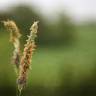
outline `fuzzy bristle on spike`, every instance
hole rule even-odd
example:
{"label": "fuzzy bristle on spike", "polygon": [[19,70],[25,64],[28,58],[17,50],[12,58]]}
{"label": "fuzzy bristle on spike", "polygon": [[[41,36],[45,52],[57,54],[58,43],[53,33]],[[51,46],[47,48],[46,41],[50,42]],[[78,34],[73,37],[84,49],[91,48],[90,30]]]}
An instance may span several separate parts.
{"label": "fuzzy bristle on spike", "polygon": [[25,87],[28,75],[27,77],[28,73],[28,71],[30,67],[31,60],[33,52],[34,52],[35,46],[35,39],[37,36],[38,25],[38,21],[37,21],[35,22],[34,22],[30,29],[31,33],[30,31],[30,35],[29,35],[27,40],[26,41],[25,48],[24,49],[23,56],[21,58],[19,69],[19,75],[17,80],[18,88],[21,92],[21,88],[22,89]]}
{"label": "fuzzy bristle on spike", "polygon": [[15,42],[15,39],[18,38],[18,40],[21,36],[21,35],[17,26],[15,22],[11,20],[6,20],[8,21],[1,21],[5,24],[4,25],[10,33],[10,40],[11,42]]}
{"label": "fuzzy bristle on spike", "polygon": [[19,92],[18,96],[22,95],[21,94],[22,89],[25,87],[27,81],[28,75],[28,70],[32,68],[31,67],[30,65],[31,63],[31,59],[34,51],[36,47],[35,42],[35,38],[37,37],[38,25],[39,21],[35,21],[31,27],[30,28],[30,35],[26,36],[29,38],[26,40],[26,44],[24,45],[24,49],[22,57],[21,56],[20,43],[20,39],[21,35],[19,30],[15,22],[11,20],[6,20],[8,21],[2,21],[4,25],[8,30],[10,33],[10,40],[12,43],[14,47],[14,49],[12,59],[12,63],[14,63],[18,78],[17,79],[18,92]]}
{"label": "fuzzy bristle on spike", "polygon": [[20,61],[20,41],[19,40],[21,36],[20,32],[15,22],[11,20],[6,20],[8,21],[2,21],[2,22],[7,29],[10,33],[10,40],[12,43],[14,47],[14,49],[12,59],[12,63],[16,65],[16,68],[14,69],[18,70]]}

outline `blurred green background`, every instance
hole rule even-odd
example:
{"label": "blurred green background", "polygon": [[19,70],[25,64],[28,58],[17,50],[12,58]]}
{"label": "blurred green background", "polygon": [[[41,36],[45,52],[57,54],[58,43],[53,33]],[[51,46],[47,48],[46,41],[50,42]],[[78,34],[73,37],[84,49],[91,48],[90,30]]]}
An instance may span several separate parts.
{"label": "blurred green background", "polygon": [[[22,51],[26,42],[27,36],[30,33],[29,29],[31,25],[35,20],[39,20],[40,22],[39,24],[38,37],[36,40],[37,48],[33,56],[32,61],[32,70],[29,71],[29,75],[26,88],[22,93],[22,96],[96,96],[96,22],[88,22],[77,24],[75,24],[67,14],[60,14],[58,18],[58,20],[54,20],[53,22],[47,21],[39,12],[28,6],[22,5],[17,5],[19,6],[15,6],[11,9],[5,12],[0,12],[0,21],[10,19],[15,21],[19,28],[22,35],[21,41],[22,43]],[[14,71],[13,65],[10,62],[12,54],[13,48],[12,44],[9,41],[9,34],[5,29],[2,23],[0,23],[0,96],[16,96],[16,75]]]}

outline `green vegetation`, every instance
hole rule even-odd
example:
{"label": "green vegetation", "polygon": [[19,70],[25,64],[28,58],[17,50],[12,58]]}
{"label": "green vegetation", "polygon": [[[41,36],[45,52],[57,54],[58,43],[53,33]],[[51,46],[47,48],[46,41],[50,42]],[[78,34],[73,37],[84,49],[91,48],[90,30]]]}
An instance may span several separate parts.
{"label": "green vegetation", "polygon": [[[37,47],[36,51],[33,56],[32,63],[32,70],[30,70],[29,74],[28,85],[25,92],[22,93],[25,93],[21,95],[26,96],[95,96],[96,94],[95,90],[96,88],[96,24],[91,22],[92,23],[78,25],[74,25],[69,18],[61,16],[60,17],[57,21],[52,24],[48,22],[46,22],[40,14],[38,14],[33,10],[29,10],[29,8],[26,8],[23,5],[22,9],[21,7],[10,11],[11,12],[2,15],[2,13],[1,12],[0,16],[2,20],[4,19],[5,21],[5,17],[13,20],[16,21],[19,26],[21,30],[19,31],[23,34],[22,37],[24,39],[21,39],[22,45],[22,49],[23,49],[25,42],[27,33],[24,32],[29,32],[29,30],[25,29],[29,27],[32,22],[30,21],[34,21],[33,19],[39,20],[40,21],[38,37],[37,41]],[[4,95],[2,96],[10,96],[14,96],[15,85],[16,77],[13,67],[14,65],[11,64],[10,61],[12,54],[13,47],[12,46],[9,42],[9,36],[8,32],[5,31],[0,29],[0,58],[0,89],[1,89]],[[3,92],[4,90],[8,90],[7,94]],[[20,9],[24,11],[19,11],[19,9]],[[0,28],[4,27],[0,25]],[[23,7],[26,9],[23,10]]]}
{"label": "green vegetation", "polygon": [[[64,46],[62,43],[62,46],[58,47],[54,46],[44,47],[44,46],[39,48],[39,45],[37,49],[37,50],[34,54],[32,64],[32,69],[29,76],[28,84],[29,88],[32,86],[42,86],[46,88],[55,88],[69,84],[70,87],[74,86],[77,87],[84,83],[86,87],[87,86],[85,82],[93,83],[95,76],[94,78],[96,72],[95,69],[96,59],[95,61],[96,51],[95,39],[96,34],[95,31],[91,31],[80,29],[77,33],[78,39],[73,46]],[[0,67],[0,86],[15,86],[15,76],[14,71],[12,67],[12,64],[10,64],[11,51],[14,50],[10,47],[12,47],[8,40],[9,39],[9,35],[1,34],[0,42],[1,41],[3,41],[3,43],[0,43],[0,52],[1,50],[0,59],[1,62]],[[92,79],[91,81],[89,80]]]}

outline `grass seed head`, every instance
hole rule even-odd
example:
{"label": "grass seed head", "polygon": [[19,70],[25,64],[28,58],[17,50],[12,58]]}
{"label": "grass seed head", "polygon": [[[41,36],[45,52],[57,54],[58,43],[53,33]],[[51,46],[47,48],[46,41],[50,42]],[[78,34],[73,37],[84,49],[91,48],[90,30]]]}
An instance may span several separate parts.
{"label": "grass seed head", "polygon": [[38,24],[37,20],[36,22],[34,22],[30,29],[31,30],[30,35],[29,35],[27,40],[26,41],[25,48],[24,49],[23,56],[21,58],[19,70],[19,76],[17,81],[18,87],[19,90],[23,89],[25,87],[27,79],[28,76],[27,76],[29,68],[30,68],[31,61],[32,55],[34,51],[35,47],[35,39],[37,36]]}
{"label": "grass seed head", "polygon": [[15,22],[11,20],[6,20],[8,21],[3,21],[4,25],[10,33],[10,41],[14,42],[17,37],[19,39],[21,36],[21,35],[17,26]]}
{"label": "grass seed head", "polygon": [[4,25],[10,33],[10,40],[13,44],[14,48],[12,59],[12,63],[14,63],[15,64],[17,69],[18,69],[20,61],[20,43],[19,38],[20,40],[21,35],[17,26],[15,22],[11,20],[6,20],[8,21],[3,21]]}

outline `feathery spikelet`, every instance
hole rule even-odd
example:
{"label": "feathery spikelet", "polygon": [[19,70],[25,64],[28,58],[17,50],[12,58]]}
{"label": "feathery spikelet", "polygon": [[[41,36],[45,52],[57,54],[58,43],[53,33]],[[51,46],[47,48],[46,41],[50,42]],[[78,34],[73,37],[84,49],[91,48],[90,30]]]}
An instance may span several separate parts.
{"label": "feathery spikelet", "polygon": [[15,22],[11,20],[6,20],[8,21],[3,21],[4,25],[10,33],[10,42],[12,42],[14,46],[14,49],[12,59],[12,63],[16,65],[16,69],[20,68],[19,67],[20,59],[20,43],[19,38],[20,40],[21,35],[18,28],[15,23]]}
{"label": "feathery spikelet", "polygon": [[35,49],[35,39],[37,36],[38,25],[38,21],[36,21],[36,23],[35,21],[33,25],[32,25],[30,29],[31,31],[29,37],[28,35],[28,40],[25,40],[28,42],[25,44],[24,53],[23,51],[23,56],[21,58],[19,69],[19,74],[17,82],[19,91],[20,91],[25,87],[27,78],[28,71],[30,66],[31,60],[32,55]]}

